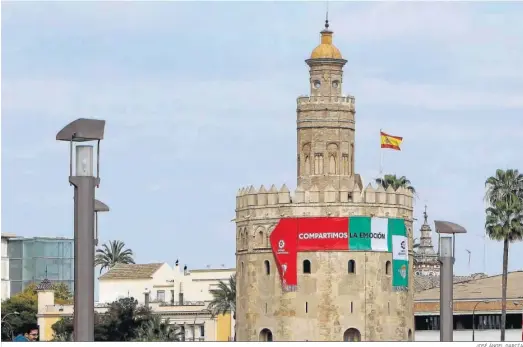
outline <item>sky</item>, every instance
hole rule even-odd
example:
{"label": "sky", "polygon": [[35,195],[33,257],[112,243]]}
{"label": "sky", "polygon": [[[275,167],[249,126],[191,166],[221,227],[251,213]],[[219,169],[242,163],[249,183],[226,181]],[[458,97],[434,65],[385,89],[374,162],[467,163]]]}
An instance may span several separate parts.
{"label": "sky", "polygon": [[[95,194],[112,209],[98,218],[101,243],[120,239],[134,251],[136,262],[181,262],[191,268],[235,266],[235,196],[240,186],[296,186],[296,97],[309,93],[308,68],[304,61],[319,41],[327,6],[322,2],[3,2],[2,11],[2,231],[24,236],[73,236],[73,189],[68,183],[68,144],[55,141],[55,134],[70,121],[82,117],[106,119],[106,131],[101,146],[101,184]],[[523,168],[519,138],[523,132],[523,3],[375,2],[330,2],[329,17],[335,44],[346,58],[343,92],[356,97],[356,170],[367,184],[378,175],[380,162],[379,129],[404,138],[402,152],[383,152],[383,171],[407,176],[419,193],[415,204],[416,234],[421,226],[423,209],[427,204],[430,223],[435,219],[459,222],[469,234],[457,237],[455,274],[483,272],[496,275],[502,271],[502,243],[484,239],[484,182],[499,168]],[[523,269],[523,243],[510,245],[509,270]]]}

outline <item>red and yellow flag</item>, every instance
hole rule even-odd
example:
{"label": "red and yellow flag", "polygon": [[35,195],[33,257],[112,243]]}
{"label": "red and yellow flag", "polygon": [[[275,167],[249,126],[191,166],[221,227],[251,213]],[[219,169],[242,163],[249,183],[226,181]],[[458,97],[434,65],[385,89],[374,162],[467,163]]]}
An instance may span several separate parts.
{"label": "red and yellow flag", "polygon": [[402,137],[394,136],[387,134],[383,132],[380,132],[381,142],[381,148],[387,148],[401,151],[400,146],[403,140],[403,138]]}

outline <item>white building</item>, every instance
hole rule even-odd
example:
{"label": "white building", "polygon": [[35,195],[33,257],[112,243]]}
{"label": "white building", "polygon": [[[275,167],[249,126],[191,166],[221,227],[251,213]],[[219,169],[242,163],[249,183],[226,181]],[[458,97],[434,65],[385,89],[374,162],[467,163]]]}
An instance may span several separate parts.
{"label": "white building", "polygon": [[228,283],[230,276],[235,274],[235,269],[220,268],[216,269],[202,269],[190,270],[186,267],[182,268],[176,263],[174,269],[166,263],[153,263],[151,264],[118,264],[106,273],[99,277],[99,301],[97,305],[97,311],[103,311],[107,304],[122,298],[132,297],[143,305],[147,301],[154,312],[168,318],[171,324],[175,323],[182,326],[186,340],[216,341],[227,341],[234,337],[234,321],[230,315],[212,317],[206,307],[213,298],[210,290],[217,288],[220,281]]}
{"label": "white building", "polygon": [[17,236],[13,234],[2,233],[1,236],[1,301],[8,299],[10,296],[10,290],[11,284],[10,286],[9,267],[9,262],[8,247],[9,239]]}

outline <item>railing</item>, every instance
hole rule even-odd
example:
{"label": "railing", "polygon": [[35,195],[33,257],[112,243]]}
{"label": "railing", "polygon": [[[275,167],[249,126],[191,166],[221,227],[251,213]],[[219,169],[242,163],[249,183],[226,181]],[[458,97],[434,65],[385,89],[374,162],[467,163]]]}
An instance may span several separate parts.
{"label": "railing", "polygon": [[170,302],[164,301],[154,301],[150,302],[153,303],[154,302],[159,304],[159,306],[204,306],[207,304],[203,301],[185,301],[185,300],[182,302],[176,302],[168,301]]}

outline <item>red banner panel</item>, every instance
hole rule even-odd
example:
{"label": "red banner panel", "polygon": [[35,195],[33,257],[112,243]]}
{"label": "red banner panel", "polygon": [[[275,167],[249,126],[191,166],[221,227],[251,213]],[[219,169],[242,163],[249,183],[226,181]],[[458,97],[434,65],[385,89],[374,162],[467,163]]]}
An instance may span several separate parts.
{"label": "red banner panel", "polygon": [[284,289],[291,290],[297,286],[297,257],[296,242],[298,227],[298,219],[294,218],[283,218],[272,232],[270,236],[270,241],[272,249],[282,281],[282,285]]}
{"label": "red banner panel", "polygon": [[296,251],[321,251],[344,250],[348,250],[349,235],[348,234],[348,218],[341,218],[320,217],[316,218],[298,218],[297,246]]}

